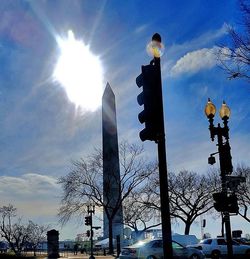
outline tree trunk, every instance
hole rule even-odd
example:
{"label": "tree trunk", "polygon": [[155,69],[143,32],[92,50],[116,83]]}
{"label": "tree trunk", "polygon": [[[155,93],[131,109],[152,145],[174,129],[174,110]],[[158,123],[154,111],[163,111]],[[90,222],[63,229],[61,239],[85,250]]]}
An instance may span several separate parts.
{"label": "tree trunk", "polygon": [[109,219],[109,254],[113,254],[114,253],[113,246],[113,236],[112,223],[112,219]]}
{"label": "tree trunk", "polygon": [[190,222],[186,222],[185,226],[185,230],[184,234],[187,235],[189,235],[191,224]]}

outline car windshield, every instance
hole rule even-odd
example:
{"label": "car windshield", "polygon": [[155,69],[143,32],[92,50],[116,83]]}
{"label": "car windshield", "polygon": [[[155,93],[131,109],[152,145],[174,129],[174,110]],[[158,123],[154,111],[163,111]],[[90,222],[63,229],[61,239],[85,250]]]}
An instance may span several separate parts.
{"label": "car windshield", "polygon": [[151,240],[141,240],[132,245],[134,247],[141,247],[146,245],[150,243],[151,242],[153,241]]}
{"label": "car windshield", "polygon": [[185,247],[180,244],[176,242],[172,242],[172,245],[173,249],[176,249],[174,250],[178,249],[182,249]]}
{"label": "car windshield", "polygon": [[200,244],[211,244],[212,243],[212,239],[204,239],[206,240],[202,240],[201,239]]}

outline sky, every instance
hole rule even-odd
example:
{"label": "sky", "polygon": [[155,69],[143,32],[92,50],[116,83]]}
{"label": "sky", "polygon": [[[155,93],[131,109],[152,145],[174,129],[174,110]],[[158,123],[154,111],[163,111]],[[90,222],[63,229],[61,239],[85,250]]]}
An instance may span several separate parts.
{"label": "sky", "polygon": [[[220,44],[227,41],[227,26],[240,27],[240,13],[237,0],[219,1],[215,0],[205,1],[135,0],[118,1],[42,0],[33,1],[1,0],[0,11],[0,145],[0,179],[1,207],[10,203],[17,207],[20,216],[41,224],[49,224],[60,231],[60,239],[74,239],[77,234],[85,232],[86,228],[70,221],[64,228],[59,227],[57,213],[60,201],[61,188],[57,183],[58,178],[65,175],[69,172],[72,160],[77,160],[93,152],[94,148],[102,146],[101,125],[101,107],[94,110],[83,110],[76,106],[61,83],[53,77],[60,55],[60,39],[66,39],[70,30],[76,39],[88,45],[91,53],[97,57],[102,69],[101,92],[109,81],[116,97],[118,135],[119,141],[126,140],[132,143],[142,144],[138,135],[143,126],[136,117],[142,109],[136,99],[141,90],[137,87],[135,79],[141,72],[141,65],[148,65],[151,59],[146,52],[146,46],[155,32],[159,32],[166,49],[161,59],[164,108],[168,169],[177,172],[184,169],[204,174],[211,167],[207,163],[207,157],[217,149],[215,142],[211,142],[208,127],[208,121],[204,114],[204,108],[209,96],[219,110],[224,99],[232,111],[229,122],[230,132],[230,141],[234,166],[243,163],[250,166],[250,107],[250,84],[243,80],[229,80],[224,72],[218,65],[214,52]],[[244,234],[250,233],[250,224],[236,216],[232,218],[232,229],[242,229]],[[219,233],[220,221],[209,218],[205,230],[215,236]],[[155,143],[147,141],[143,143],[148,157],[154,159],[158,156]],[[191,229],[191,233],[200,236],[200,220]],[[183,234],[183,225],[173,225],[173,231]],[[88,81],[84,86],[90,89],[92,82]],[[218,113],[214,121],[221,122]],[[80,96],[87,94],[85,88]],[[81,73],[87,73],[83,66]]]}

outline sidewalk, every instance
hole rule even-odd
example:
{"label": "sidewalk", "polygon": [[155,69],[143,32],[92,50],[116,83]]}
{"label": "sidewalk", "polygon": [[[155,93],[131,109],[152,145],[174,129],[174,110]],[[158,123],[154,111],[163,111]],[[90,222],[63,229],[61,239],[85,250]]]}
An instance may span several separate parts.
{"label": "sidewalk", "polygon": [[[64,253],[60,253],[60,258],[64,258],[67,259],[65,258],[78,259],[89,259],[90,255],[88,254],[81,254],[79,251],[77,255],[73,255],[75,254],[72,252],[66,252]],[[101,255],[95,255],[93,256],[97,259],[115,259],[116,257],[116,255],[105,255],[107,256]],[[46,256],[45,258],[47,258]]]}
{"label": "sidewalk", "polygon": [[[67,254],[69,255],[65,255],[65,257],[59,257],[61,258],[65,258],[80,259],[89,259],[90,255],[82,254],[76,254],[78,255],[71,254]],[[107,256],[99,255],[95,255],[93,256],[97,259],[114,259],[117,257],[108,255]]]}

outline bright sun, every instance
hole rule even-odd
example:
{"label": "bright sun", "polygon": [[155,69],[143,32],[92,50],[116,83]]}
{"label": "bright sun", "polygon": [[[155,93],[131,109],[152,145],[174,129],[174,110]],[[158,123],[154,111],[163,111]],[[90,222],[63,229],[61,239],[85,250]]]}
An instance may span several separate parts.
{"label": "bright sun", "polygon": [[66,39],[59,38],[57,41],[60,48],[60,56],[54,70],[53,77],[57,81],[62,85],[65,90],[70,101],[74,103],[78,107],[86,111],[95,111],[101,104],[101,100],[103,89],[103,71],[100,59],[96,56],[91,53],[88,46],[85,45],[83,41],[76,40],[72,31],[68,31],[68,38]]}

